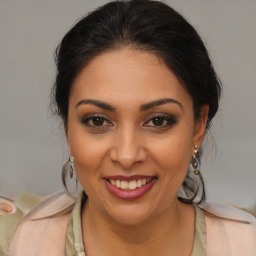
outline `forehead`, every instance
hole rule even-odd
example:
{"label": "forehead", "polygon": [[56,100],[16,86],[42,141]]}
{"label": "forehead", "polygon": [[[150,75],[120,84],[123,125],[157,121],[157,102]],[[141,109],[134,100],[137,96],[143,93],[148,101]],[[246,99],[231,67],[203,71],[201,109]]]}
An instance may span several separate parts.
{"label": "forehead", "polygon": [[186,92],[183,86],[173,73],[158,56],[152,53],[145,52],[140,50],[128,49],[123,49],[107,52],[106,52],[94,58],[81,72],[77,78],[71,90],[70,97],[70,103],[74,103],[84,98],[94,98],[107,101],[113,101],[117,104],[127,102],[140,104],[146,101],[155,100],[161,98],[171,97],[181,100],[192,100]]}

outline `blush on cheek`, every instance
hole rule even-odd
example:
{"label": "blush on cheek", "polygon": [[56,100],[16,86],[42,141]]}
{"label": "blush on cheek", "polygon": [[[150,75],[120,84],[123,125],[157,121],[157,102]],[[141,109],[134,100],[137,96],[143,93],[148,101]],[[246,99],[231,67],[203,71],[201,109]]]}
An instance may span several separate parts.
{"label": "blush on cheek", "polygon": [[184,179],[188,170],[190,161],[190,150],[185,148],[175,148],[175,150],[167,150],[160,155],[162,157],[158,159],[159,166],[162,166],[161,169],[169,171],[167,172],[169,173],[165,175],[169,176],[171,174],[172,179],[177,177],[179,181],[180,180]]}
{"label": "blush on cheek", "polygon": [[95,155],[89,154],[91,155],[88,155],[74,154],[74,162],[75,168],[78,174],[79,173],[83,173],[87,171],[85,170],[96,170],[98,166],[98,161],[97,163]]}
{"label": "blush on cheek", "polygon": [[84,141],[82,143],[81,141],[76,143],[73,141],[70,148],[73,156],[74,158],[74,165],[79,176],[80,172],[82,174],[89,171],[90,173],[94,172],[94,173],[98,170],[100,165],[102,162],[101,160],[104,153],[100,147],[94,144],[91,144]]}
{"label": "blush on cheek", "polygon": [[97,143],[93,142],[84,135],[85,134],[78,131],[76,134],[70,134],[73,135],[69,137],[68,143],[73,156],[74,156],[75,160],[82,162],[84,158],[85,159],[90,159],[94,157],[99,154],[100,150],[100,143]]}

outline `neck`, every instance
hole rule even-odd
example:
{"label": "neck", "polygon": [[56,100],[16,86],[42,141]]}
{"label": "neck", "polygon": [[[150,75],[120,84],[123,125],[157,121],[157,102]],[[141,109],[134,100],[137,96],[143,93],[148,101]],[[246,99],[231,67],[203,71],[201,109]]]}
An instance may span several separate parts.
{"label": "neck", "polygon": [[[132,225],[117,222],[105,214],[103,214],[90,205],[90,201],[88,200],[85,205],[82,212],[82,226],[84,243],[86,254],[89,256],[100,255],[121,255],[125,256],[134,254],[142,256],[159,255],[172,255],[170,252],[175,252],[173,255],[190,255],[193,245],[194,223],[194,211],[193,206],[185,205],[179,202],[178,200],[173,202],[172,206],[160,215],[150,219],[144,220],[143,222]],[[187,243],[187,247],[183,245]]]}

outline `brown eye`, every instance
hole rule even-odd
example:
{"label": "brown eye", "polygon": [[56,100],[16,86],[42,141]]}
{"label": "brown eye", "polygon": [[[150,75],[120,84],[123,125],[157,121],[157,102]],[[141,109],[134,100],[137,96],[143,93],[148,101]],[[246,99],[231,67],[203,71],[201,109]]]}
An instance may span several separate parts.
{"label": "brown eye", "polygon": [[92,129],[104,129],[113,125],[112,124],[105,116],[91,115],[89,115],[81,120],[81,123],[86,126]]}
{"label": "brown eye", "polygon": [[99,117],[95,117],[91,119],[93,120],[91,121],[94,126],[102,126],[103,125],[105,120],[103,118]]}
{"label": "brown eye", "polygon": [[177,123],[177,121],[176,117],[169,115],[158,115],[154,117],[153,117],[148,121],[145,124],[145,126],[155,128],[166,128],[171,126]]}
{"label": "brown eye", "polygon": [[164,119],[160,117],[155,117],[157,118],[152,119],[152,122],[154,126],[162,126],[164,122]]}

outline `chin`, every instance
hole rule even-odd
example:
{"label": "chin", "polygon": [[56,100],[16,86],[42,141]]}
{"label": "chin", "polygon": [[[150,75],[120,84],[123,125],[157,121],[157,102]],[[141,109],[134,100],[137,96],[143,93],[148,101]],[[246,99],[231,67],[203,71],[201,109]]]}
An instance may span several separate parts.
{"label": "chin", "polygon": [[154,219],[154,214],[152,210],[152,205],[147,205],[139,203],[137,203],[125,202],[125,205],[117,205],[112,207],[108,207],[108,209],[105,209],[105,212],[113,222],[115,222],[120,225],[134,226],[146,223],[151,219]]}
{"label": "chin", "polygon": [[148,215],[144,212],[132,211],[134,212],[127,211],[125,212],[121,212],[117,214],[114,214],[111,216],[113,220],[114,221],[119,224],[121,225],[132,226],[137,226],[146,223],[150,219]]}

